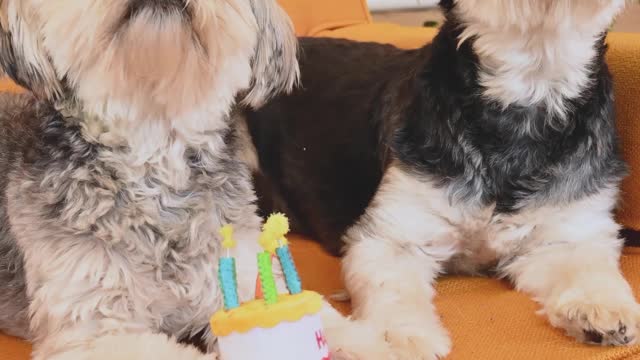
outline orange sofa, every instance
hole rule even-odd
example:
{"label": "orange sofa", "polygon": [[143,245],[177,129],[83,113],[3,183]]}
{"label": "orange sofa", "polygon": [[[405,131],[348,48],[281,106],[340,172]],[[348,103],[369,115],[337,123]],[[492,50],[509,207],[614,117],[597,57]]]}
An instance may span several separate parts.
{"label": "orange sofa", "polygon": [[[483,278],[446,277],[438,282],[436,305],[453,340],[453,350],[448,359],[462,360],[541,359],[559,360],[572,359],[607,360],[640,359],[640,347],[614,348],[583,345],[576,342],[550,326],[543,317],[536,315],[537,305],[526,295],[513,291],[506,282]],[[324,36],[390,43],[405,48],[418,47],[429,41],[435,33],[435,29],[402,27],[397,25],[373,23],[364,0],[279,0],[293,20],[298,34],[302,36]],[[640,230],[640,190],[635,175],[640,173],[640,35],[614,33],[609,36],[609,61],[616,80],[617,114],[625,158],[631,166],[632,172],[624,185],[623,201],[618,213],[619,220],[627,229]],[[332,294],[342,289],[339,260],[326,254],[315,243],[296,237],[291,243],[305,286],[325,294]],[[626,247],[622,259],[622,269],[636,292],[636,296],[640,298],[640,248]],[[0,360],[27,360],[31,346],[23,342],[0,334]],[[15,85],[5,81],[0,83],[0,91],[16,91]],[[342,312],[349,313],[349,303],[334,303]]]}

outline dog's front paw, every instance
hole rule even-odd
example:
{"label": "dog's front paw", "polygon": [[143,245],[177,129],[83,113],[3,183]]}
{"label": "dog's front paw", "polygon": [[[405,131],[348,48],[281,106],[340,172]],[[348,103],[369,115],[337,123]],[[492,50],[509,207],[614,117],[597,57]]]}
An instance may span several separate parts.
{"label": "dog's front paw", "polygon": [[325,332],[329,346],[331,351],[332,359],[339,360],[385,360],[394,359],[391,355],[391,349],[385,339],[383,332],[361,321],[355,321],[343,319],[341,321],[332,323],[325,327]]}
{"label": "dog's front paw", "polygon": [[[444,357],[449,353],[451,344],[447,334],[434,313],[417,311],[404,314],[395,313],[396,316],[391,318],[384,316],[365,318],[355,320],[341,316],[332,307],[328,305],[323,308],[322,316],[326,338],[330,348],[333,359],[342,360],[434,360]],[[395,315],[393,314],[379,314],[383,315]]]}
{"label": "dog's front paw", "polygon": [[352,321],[348,327],[334,328],[326,332],[332,351],[332,358],[342,360],[434,360],[442,358],[449,353],[451,343],[447,334],[439,324],[407,324],[382,328],[369,321]]}
{"label": "dog's front paw", "polygon": [[426,360],[434,360],[443,358],[450,352],[451,343],[447,334],[443,327],[437,322],[429,323],[414,323],[392,324],[387,327],[384,333],[385,340],[389,345],[391,356],[387,358],[401,360],[411,360],[415,359]]}
{"label": "dog's front paw", "polygon": [[556,304],[545,309],[553,326],[565,329],[568,335],[572,336],[581,341],[587,343],[603,345],[630,345],[637,343],[637,334],[640,323],[640,307],[631,296],[616,296],[610,293],[604,292],[590,296],[586,296],[583,290],[567,290],[558,299]]}
{"label": "dog's front paw", "polygon": [[332,328],[327,334],[332,351],[332,358],[340,360],[434,360],[442,358],[447,355],[450,349],[450,341],[444,329],[438,324],[412,324],[394,325],[385,327],[368,320],[351,321],[349,325],[338,328]]}

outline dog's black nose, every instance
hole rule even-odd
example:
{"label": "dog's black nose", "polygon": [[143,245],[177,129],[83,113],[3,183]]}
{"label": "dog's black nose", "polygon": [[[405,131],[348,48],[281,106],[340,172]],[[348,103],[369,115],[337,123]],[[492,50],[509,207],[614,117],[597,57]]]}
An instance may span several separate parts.
{"label": "dog's black nose", "polygon": [[129,0],[127,14],[130,18],[133,17],[141,11],[144,10],[151,10],[155,12],[161,13],[169,11],[181,11],[185,9],[187,0]]}
{"label": "dog's black nose", "polygon": [[170,12],[175,13],[183,13],[187,8],[187,0],[130,0],[127,5],[126,11],[124,12],[123,16],[116,26],[115,29],[116,31],[127,25],[130,21],[138,16],[142,11],[151,11],[155,15],[162,15]]}

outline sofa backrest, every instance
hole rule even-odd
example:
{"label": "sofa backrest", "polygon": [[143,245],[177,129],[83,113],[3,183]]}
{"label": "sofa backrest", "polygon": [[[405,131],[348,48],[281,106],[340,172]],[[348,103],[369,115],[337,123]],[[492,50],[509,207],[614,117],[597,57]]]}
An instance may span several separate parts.
{"label": "sofa backrest", "polygon": [[371,22],[371,19],[367,5],[366,0],[277,0],[293,20],[297,35],[302,36],[312,36],[324,30],[341,27]]}

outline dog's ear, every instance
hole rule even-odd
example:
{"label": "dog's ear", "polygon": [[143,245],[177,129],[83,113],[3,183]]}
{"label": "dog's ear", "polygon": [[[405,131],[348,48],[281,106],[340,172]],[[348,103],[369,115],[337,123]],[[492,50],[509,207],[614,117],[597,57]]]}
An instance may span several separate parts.
{"label": "dog's ear", "polygon": [[8,6],[8,0],[0,0],[0,28],[3,30],[8,30],[8,12],[7,14]]}
{"label": "dog's ear", "polygon": [[258,40],[254,56],[252,60],[252,67],[253,75],[251,87],[243,102],[254,107],[258,107],[270,97],[282,91],[290,91],[297,83],[299,76],[299,70],[297,58],[297,41],[292,24],[288,16],[275,0],[251,0],[251,4],[258,28]]}
{"label": "dog's ear", "polygon": [[31,91],[39,97],[50,99],[58,99],[62,94],[62,88],[55,71],[41,43],[41,37],[29,16],[36,16],[31,12],[24,12],[19,0],[0,0],[0,65],[3,71],[18,84]]}

